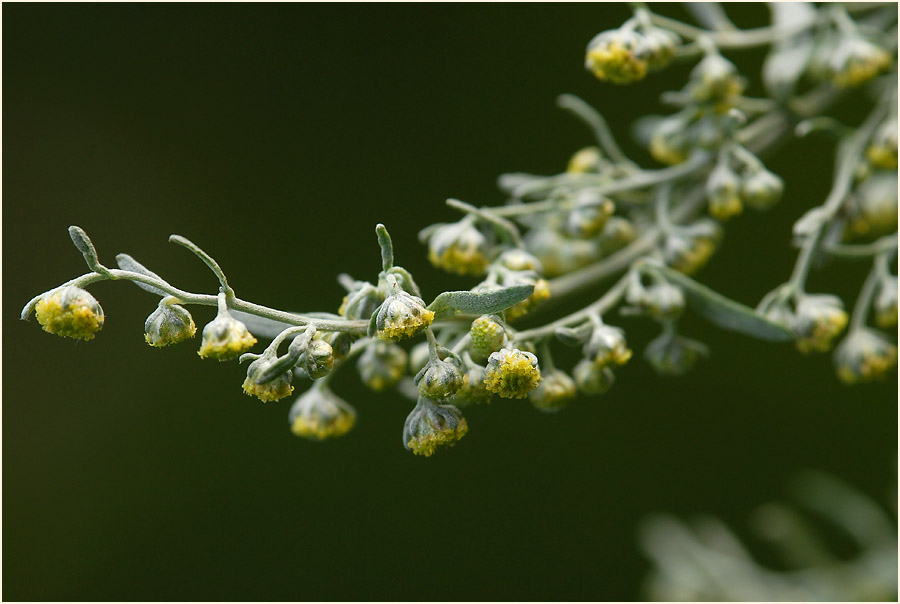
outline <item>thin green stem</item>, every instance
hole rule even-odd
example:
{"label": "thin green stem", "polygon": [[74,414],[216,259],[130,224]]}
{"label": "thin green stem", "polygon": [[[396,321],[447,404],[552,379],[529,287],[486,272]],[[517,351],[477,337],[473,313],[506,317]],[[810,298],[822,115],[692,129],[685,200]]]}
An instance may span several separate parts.
{"label": "thin green stem", "polygon": [[601,297],[591,304],[580,310],[542,326],[516,333],[514,339],[519,341],[540,340],[552,335],[558,327],[564,327],[581,322],[593,314],[605,314],[619,302],[624,294],[628,283],[626,274]]}
{"label": "thin green stem", "polygon": [[844,244],[834,244],[829,246],[824,250],[829,254],[836,257],[852,259],[867,258],[896,249],[898,244],[898,236],[896,232],[892,235],[883,237],[871,243],[867,244],[850,245]]}
{"label": "thin green stem", "polygon": [[708,39],[719,48],[728,49],[749,48],[769,44],[776,41],[792,37],[804,29],[808,28],[810,24],[801,22],[790,28],[781,28],[772,26],[752,29],[713,31],[695,27],[677,20],[653,13],[650,14],[653,24],[670,30],[689,40]]}
{"label": "thin green stem", "polygon": [[189,250],[199,257],[212,271],[216,276],[220,283],[223,292],[230,298],[234,298],[234,291],[228,284],[226,276],[217,262],[208,254],[198,246],[183,236],[174,234],[169,237],[169,241],[182,246]]}
{"label": "thin green stem", "polygon": [[638,167],[624,153],[617,143],[605,119],[593,107],[577,96],[570,94],[562,94],[557,97],[557,105],[561,108],[570,112],[587,124],[592,131],[599,145],[614,162],[634,168]]}
{"label": "thin green stem", "polygon": [[884,252],[877,255],[861,289],[854,307],[848,330],[851,331],[857,330],[865,326],[871,306],[873,297],[883,274],[887,269],[887,253]]}
{"label": "thin green stem", "polygon": [[480,208],[459,200],[450,198],[446,200],[446,205],[469,215],[474,215],[495,227],[503,238],[520,249],[525,246],[524,245],[517,227],[511,222],[500,217],[501,215],[492,209]]}

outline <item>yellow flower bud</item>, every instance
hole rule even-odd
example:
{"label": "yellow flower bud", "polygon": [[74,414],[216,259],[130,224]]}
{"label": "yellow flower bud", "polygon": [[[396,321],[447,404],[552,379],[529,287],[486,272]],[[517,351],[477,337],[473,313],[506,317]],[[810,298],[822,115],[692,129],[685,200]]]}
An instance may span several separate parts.
{"label": "yellow flower bud", "polygon": [[575,381],[565,373],[559,370],[554,370],[545,374],[537,388],[529,393],[528,397],[534,407],[542,412],[556,412],[568,405],[570,401],[574,399],[577,393]]}
{"label": "yellow flower bud", "polygon": [[354,409],[325,386],[317,386],[300,395],[292,406],[289,413],[289,420],[292,432],[298,436],[313,440],[320,440],[342,436],[351,430],[355,424],[356,414]]}
{"label": "yellow flower bud", "polygon": [[212,358],[221,361],[225,361],[237,358],[256,344],[257,340],[248,330],[243,323],[235,319],[224,308],[219,310],[217,317],[203,328],[201,348],[197,353],[203,358]]}
{"label": "yellow flower bud", "polygon": [[537,357],[533,354],[516,349],[504,349],[490,355],[488,362],[484,384],[487,389],[503,398],[525,398],[531,390],[537,387],[541,380]]}
{"label": "yellow flower bud", "polygon": [[388,296],[377,311],[376,324],[376,336],[381,340],[395,341],[414,336],[422,331],[431,324],[434,318],[434,313],[426,308],[423,300],[404,291],[399,291]]}
{"label": "yellow flower bud", "polygon": [[860,382],[866,382],[882,378],[897,365],[897,347],[891,343],[881,334],[871,329],[863,328],[852,331],[835,349],[834,358],[835,366],[838,377],[846,384],[854,384]]}
{"label": "yellow flower bud", "polygon": [[642,37],[634,31],[620,30],[610,30],[597,35],[588,45],[585,65],[598,79],[618,84],[629,84],[643,79],[646,75],[648,68],[647,59],[642,56],[640,47],[642,42]]}
{"label": "yellow flower bud", "polygon": [[439,405],[422,396],[406,420],[403,432],[403,443],[405,448],[411,451],[416,455],[431,456],[439,449],[455,445],[468,431],[467,422],[457,407],[450,405]]}
{"label": "yellow flower bud", "polygon": [[35,307],[35,313],[39,323],[45,331],[64,337],[85,340],[91,340],[102,327],[105,319],[104,312],[95,298],[85,290],[74,286],[67,286],[51,292],[40,300]]}

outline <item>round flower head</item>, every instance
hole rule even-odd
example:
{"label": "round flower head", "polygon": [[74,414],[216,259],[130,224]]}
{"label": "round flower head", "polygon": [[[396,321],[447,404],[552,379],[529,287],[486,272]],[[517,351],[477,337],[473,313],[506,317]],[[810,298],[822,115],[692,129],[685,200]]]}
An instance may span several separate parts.
{"label": "round flower head", "polygon": [[751,208],[757,210],[767,210],[776,204],[781,199],[784,185],[781,178],[767,169],[760,169],[752,172],[744,177],[741,186],[741,198]]}
{"label": "round flower head", "polygon": [[587,359],[582,359],[575,367],[573,371],[575,382],[579,390],[588,395],[592,396],[604,394],[612,387],[615,381],[615,375],[609,367],[600,366],[591,360]]}
{"label": "round flower head", "polygon": [[678,227],[665,238],[663,253],[665,262],[673,268],[690,276],[705,265],[714,252],[721,238],[721,227],[713,221],[702,219],[695,223],[684,227]]}
{"label": "round flower head", "polygon": [[897,347],[891,343],[881,334],[874,330],[866,328],[860,328],[852,331],[835,349],[834,360],[837,375],[845,384],[854,384],[860,382],[866,382],[882,378],[897,365]]}
{"label": "round flower head", "polygon": [[867,157],[871,163],[880,168],[890,170],[896,170],[898,166],[898,123],[895,117],[884,122],[875,133],[866,151]]}
{"label": "round flower head", "polygon": [[95,298],[85,290],[74,286],[68,286],[55,290],[44,297],[36,304],[35,311],[38,322],[45,331],[64,337],[85,340],[91,340],[102,327],[105,319],[104,312]]}
{"label": "round flower head", "polygon": [[146,319],[144,329],[145,341],[152,347],[163,347],[175,344],[191,338],[196,334],[196,327],[191,315],[187,309],[175,303],[175,298],[167,297],[161,300],[156,310]]}
{"label": "round flower head", "polygon": [[276,401],[291,395],[293,391],[292,381],[293,373],[290,368],[285,369],[274,354],[263,354],[248,366],[247,376],[242,386],[244,391],[247,395],[254,396],[265,402]]}
{"label": "round flower head", "polygon": [[575,207],[568,215],[566,225],[567,232],[573,237],[586,238],[592,237],[601,231],[609,218],[615,210],[615,206],[612,201],[589,191],[584,191],[576,198]]}
{"label": "round flower head", "polygon": [[705,356],[708,352],[707,347],[700,342],[671,333],[665,332],[647,344],[644,353],[644,358],[659,374],[676,376],[684,374],[691,370],[701,356]]}
{"label": "round flower head", "polygon": [[512,271],[534,271],[538,273],[542,272],[542,265],[539,259],[534,255],[522,249],[514,248],[506,251],[501,254],[497,261],[502,266]]}
{"label": "round flower head", "polygon": [[485,386],[484,382],[486,374],[486,370],[480,366],[472,366],[463,377],[462,385],[450,401],[457,406],[463,406],[471,404],[480,404],[490,402],[492,394]]}
{"label": "round flower head", "polygon": [[671,31],[654,27],[642,33],[641,54],[646,58],[648,67],[650,71],[658,71],[668,66],[675,57],[677,47],[680,42],[679,37]]}
{"label": "round flower head", "polygon": [[534,284],[534,290],[530,297],[505,310],[505,317],[511,321],[515,320],[527,314],[542,302],[550,297],[550,292],[549,285],[546,280],[540,278],[538,279],[524,278],[514,282],[520,283],[523,282]]}
{"label": "round flower head", "polygon": [[484,383],[487,389],[503,398],[523,398],[540,383],[541,379],[537,358],[534,354],[516,349],[509,349],[505,348],[491,354],[488,361]]}
{"label": "round flower head", "polygon": [[368,320],[382,302],[382,299],[376,287],[369,283],[365,282],[357,282],[357,287],[346,295],[338,311],[340,315],[352,320]]}
{"label": "round flower head", "polygon": [[641,52],[642,36],[634,31],[616,29],[603,32],[592,39],[588,45],[585,65],[598,79],[618,84],[629,84],[643,79],[646,75],[648,67],[647,59],[642,56]]}
{"label": "round flower head", "polygon": [[624,247],[636,239],[636,232],[634,227],[628,219],[617,216],[611,216],[604,226],[599,241],[601,251],[604,255],[608,255]]}
{"label": "round flower head", "polygon": [[499,318],[493,315],[483,315],[473,321],[470,331],[470,335],[472,340],[472,348],[478,357],[486,358],[492,353],[498,350],[503,346],[507,339],[506,330]]}
{"label": "round flower head", "polygon": [[396,341],[413,336],[421,332],[432,323],[435,314],[426,308],[423,300],[404,291],[398,289],[386,298],[378,310],[376,318],[376,336],[381,340]]}
{"label": "round flower head", "polygon": [[567,173],[572,174],[598,173],[607,165],[598,147],[592,146],[583,148],[578,151],[570,158],[567,168]]}
{"label": "round flower head", "polygon": [[623,329],[602,324],[594,328],[589,339],[585,344],[583,350],[585,357],[600,367],[612,365],[624,365],[632,357],[632,351],[627,348]]}
{"label": "round flower head", "polygon": [[456,365],[450,361],[435,359],[429,361],[423,369],[418,372],[414,379],[414,383],[418,386],[420,396],[433,400],[442,401],[454,395],[463,386],[463,377]]}
{"label": "round flower head", "polygon": [[835,85],[841,88],[855,87],[873,78],[890,67],[892,62],[891,55],[884,49],[859,36],[848,36],[843,38],[831,57],[829,68],[831,78]]}
{"label": "round flower head", "polygon": [[298,436],[313,440],[322,440],[343,435],[353,428],[356,418],[356,413],[353,407],[334,394],[331,390],[323,386],[315,386],[298,397],[292,406],[289,413],[289,420],[292,432]]}
{"label": "round flower head", "polygon": [[822,294],[802,296],[797,304],[792,325],[796,338],[796,345],[801,352],[807,353],[812,351],[826,352],[832,348],[833,340],[841,333],[848,323],[848,317],[843,307],[841,300],[835,296]]}
{"label": "round flower head", "polygon": [[335,358],[332,347],[325,341],[320,339],[311,341],[306,350],[302,355],[299,364],[311,379],[318,379],[330,373],[333,367]]}
{"label": "round flower head", "polygon": [[737,174],[727,165],[720,163],[711,171],[706,184],[706,189],[710,215],[720,220],[726,220],[742,212],[743,208],[739,192],[741,184]]}
{"label": "round flower head", "polygon": [[538,387],[529,393],[528,397],[534,407],[542,412],[555,412],[567,406],[569,402],[575,398],[577,391],[575,381],[565,373],[559,370],[553,370],[545,374]]}
{"label": "round flower head", "polygon": [[898,321],[898,280],[896,276],[892,276],[883,279],[880,281],[873,305],[875,312],[874,321],[880,327],[892,327],[897,325]]}
{"label": "round flower head", "polygon": [[687,128],[690,122],[681,116],[677,115],[660,120],[653,131],[650,140],[650,152],[654,159],[662,163],[670,165],[679,164],[688,158],[690,151],[690,140],[687,134]]}
{"label": "round flower head", "polygon": [[697,102],[716,104],[716,111],[723,112],[734,103],[735,98],[743,92],[744,82],[738,75],[735,65],[717,53],[707,56],[698,63],[691,73],[690,93]]}
{"label": "round flower head", "polygon": [[212,358],[221,361],[225,361],[237,358],[256,344],[257,340],[248,330],[243,323],[233,318],[228,311],[222,308],[215,319],[203,328],[201,348],[197,353],[203,358]]}
{"label": "round flower head", "polygon": [[898,175],[896,171],[877,171],[871,175],[858,185],[854,199],[856,203],[851,208],[850,228],[856,235],[878,235],[890,233],[896,231],[898,218]]}
{"label": "round flower head", "polygon": [[416,406],[407,418],[403,430],[403,443],[405,448],[417,455],[431,456],[439,449],[452,446],[462,438],[468,431],[467,422],[457,407],[450,405],[439,405],[426,398],[419,398]]}
{"label": "round flower head", "polygon": [[403,376],[406,372],[408,356],[405,350],[398,345],[374,340],[361,355],[357,363],[357,369],[362,381],[367,387],[376,392],[380,392],[395,385]]}
{"label": "round flower head", "polygon": [[428,259],[434,266],[450,272],[461,274],[480,275],[484,273],[489,262],[490,244],[488,239],[471,221],[464,219],[455,223],[445,224],[437,228],[430,236],[428,242]]}

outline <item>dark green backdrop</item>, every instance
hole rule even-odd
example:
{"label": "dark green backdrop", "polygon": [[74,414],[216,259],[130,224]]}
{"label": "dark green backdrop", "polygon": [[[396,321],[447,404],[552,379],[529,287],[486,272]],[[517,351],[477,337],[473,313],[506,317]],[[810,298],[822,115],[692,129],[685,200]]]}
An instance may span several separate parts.
{"label": "dark green backdrop", "polygon": [[[74,223],[89,231],[106,263],[125,250],[178,285],[212,292],[216,284],[203,265],[165,238],[178,231],[216,256],[242,297],[291,310],[335,310],[343,294],[333,277],[341,271],[372,279],[380,265],[372,227],[381,220],[391,229],[399,262],[413,271],[428,296],[474,282],[440,274],[429,266],[415,233],[429,223],[455,217],[441,202],[451,196],[483,205],[502,202],[494,181],[501,171],[558,172],[572,151],[591,142],[587,131],[553,106],[555,94],[575,92],[600,108],[624,140],[631,119],[659,109],[658,94],[681,85],[689,67],[681,66],[627,89],[600,84],[582,70],[583,48],[592,35],[629,17],[624,5],[5,5],[3,12],[3,599],[106,600],[633,599],[647,566],[633,540],[638,520],[651,511],[718,513],[748,539],[746,518],[753,506],[784,495],[788,477],[806,466],[832,471],[881,499],[895,477],[897,407],[895,382],[845,389],[834,379],[829,359],[722,333],[688,317],[685,331],[708,342],[714,354],[686,379],[657,379],[639,358],[621,370],[615,389],[602,399],[578,400],[566,413],[544,417],[524,402],[502,401],[467,412],[471,432],[455,449],[427,460],[404,452],[399,434],[411,404],[394,394],[376,396],[361,388],[354,370],[342,374],[335,389],[359,409],[358,427],[343,440],[315,445],[291,436],[286,419],[289,401],[262,404],[241,394],[242,367],[198,360],[193,343],[162,352],[142,344],[142,323],[155,298],[126,283],[104,283],[93,288],[108,316],[99,338],[86,344],[52,337],[16,317],[25,300],[85,270],[65,230]],[[729,224],[725,245],[701,280],[751,305],[789,274],[795,255],[789,245],[790,223],[828,191],[832,147],[821,138],[791,144],[769,162],[787,181],[785,201],[766,216],[751,213]],[[835,291],[851,303],[865,267],[844,265],[813,277],[812,289]],[[730,8],[742,25],[761,25],[768,17],[762,5]],[[644,323],[623,321],[638,352],[654,333]],[[759,73],[760,52],[733,55],[748,73]],[[841,110],[853,122],[864,108],[848,103]],[[202,308],[194,314],[201,326],[213,316]],[[628,150],[649,166],[648,157],[631,145]]]}

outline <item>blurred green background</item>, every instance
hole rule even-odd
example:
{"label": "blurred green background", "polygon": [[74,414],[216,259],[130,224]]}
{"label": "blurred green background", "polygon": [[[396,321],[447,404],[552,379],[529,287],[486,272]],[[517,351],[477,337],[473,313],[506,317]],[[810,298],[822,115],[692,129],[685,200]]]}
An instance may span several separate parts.
{"label": "blurred green background", "polygon": [[[635,544],[635,525],[650,511],[717,513],[751,542],[746,515],[762,502],[783,497],[787,478],[803,467],[831,471],[882,501],[896,484],[897,416],[895,380],[849,389],[836,382],[828,356],[803,356],[787,345],[772,345],[719,331],[690,316],[684,333],[708,342],[714,354],[685,379],[655,377],[638,354],[655,330],[642,322],[622,319],[637,354],[604,398],[579,400],[561,415],[542,416],[522,400],[466,410],[471,432],[456,448],[430,459],[416,458],[402,449],[400,434],[410,403],[396,394],[374,395],[363,389],[352,368],[335,380],[337,392],[358,408],[357,428],[340,441],[317,444],[296,439],[287,429],[288,400],[265,405],[242,394],[243,367],[199,361],[193,344],[160,351],[142,344],[142,321],[155,307],[154,297],[128,284],[104,283],[92,288],[108,315],[98,339],[76,345],[16,319],[27,299],[85,270],[65,231],[71,223],[87,229],[107,264],[124,251],[185,289],[213,291],[216,284],[202,263],[165,239],[173,231],[191,238],[217,258],[241,297],[284,309],[334,311],[342,298],[337,272],[373,279],[380,266],[373,226],[383,220],[393,234],[398,261],[415,274],[427,297],[475,282],[441,274],[429,265],[415,235],[421,227],[456,216],[441,203],[450,195],[479,205],[503,202],[494,180],[502,171],[559,172],[572,152],[592,141],[583,126],[553,106],[557,93],[574,92],[601,109],[623,141],[633,118],[660,110],[659,92],[681,87],[691,66],[683,64],[626,89],[602,84],[583,71],[583,49],[594,33],[618,26],[630,13],[618,4],[440,5],[5,5],[3,11],[3,396],[3,599],[13,600],[635,600],[647,564]],[[747,214],[729,224],[723,248],[699,279],[749,305],[788,276],[796,255],[789,245],[790,223],[828,193],[832,145],[816,137],[787,145],[768,164],[787,180],[784,203],[767,215]],[[812,276],[811,290],[837,292],[851,305],[866,266],[844,263]],[[764,5],[727,7],[741,26],[762,25],[768,18]],[[730,55],[746,73],[757,74],[763,55],[753,50]],[[859,94],[839,110],[853,124],[866,108]],[[626,149],[647,166],[650,158],[630,142]],[[197,309],[198,325],[213,318],[210,309]],[[658,10],[684,17],[675,5]]]}

